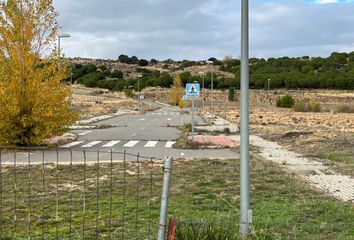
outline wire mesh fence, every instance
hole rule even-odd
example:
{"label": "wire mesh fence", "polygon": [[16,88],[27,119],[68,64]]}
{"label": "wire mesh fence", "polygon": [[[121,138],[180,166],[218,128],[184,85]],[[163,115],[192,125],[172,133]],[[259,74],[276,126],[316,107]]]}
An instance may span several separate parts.
{"label": "wire mesh fence", "polygon": [[142,239],[151,239],[156,237],[158,222],[163,170],[162,169],[162,160],[122,152],[106,151],[80,151],[59,149],[51,150],[22,148],[24,149],[0,150],[0,239]]}
{"label": "wire mesh fence", "polygon": [[[37,149],[0,150],[0,239],[155,239],[157,234],[163,173],[163,161],[125,152],[103,151],[81,151],[57,149],[47,150]],[[253,212],[253,219],[251,239],[352,239],[354,235],[354,207],[352,203],[341,202],[331,198],[311,187],[302,179],[294,174],[286,171],[286,167],[259,159],[257,155],[251,154],[251,208]],[[239,159],[181,159],[174,162],[172,173],[169,208],[169,216],[177,218],[176,239],[239,239]]]}

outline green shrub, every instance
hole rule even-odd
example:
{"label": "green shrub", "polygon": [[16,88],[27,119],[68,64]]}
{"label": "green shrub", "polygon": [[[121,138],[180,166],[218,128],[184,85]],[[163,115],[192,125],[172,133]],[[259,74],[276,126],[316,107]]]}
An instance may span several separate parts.
{"label": "green shrub", "polygon": [[311,99],[306,98],[296,102],[292,107],[294,111],[299,112],[321,112],[322,110],[320,104]]}
{"label": "green shrub", "polygon": [[286,95],[285,96],[278,98],[276,105],[278,107],[286,108],[290,108],[294,105],[295,101],[292,96]]}
{"label": "green shrub", "polygon": [[236,88],[232,87],[229,89],[228,100],[231,101],[235,101],[235,89]]}
{"label": "green shrub", "polygon": [[339,113],[354,113],[354,106],[346,105],[340,105],[336,106],[336,108],[334,112]]}
{"label": "green shrub", "polygon": [[230,128],[226,127],[224,130],[224,132],[227,136],[228,135],[231,133]]}
{"label": "green shrub", "polygon": [[126,97],[130,98],[134,98],[135,96],[132,90],[130,89],[124,89],[124,94],[125,92]]}

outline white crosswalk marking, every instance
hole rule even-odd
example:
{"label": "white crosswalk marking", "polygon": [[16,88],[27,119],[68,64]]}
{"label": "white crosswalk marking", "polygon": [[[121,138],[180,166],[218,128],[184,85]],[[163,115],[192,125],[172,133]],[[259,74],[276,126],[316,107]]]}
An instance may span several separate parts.
{"label": "white crosswalk marking", "polygon": [[158,113],[158,115],[162,115],[162,113]]}
{"label": "white crosswalk marking", "polygon": [[165,147],[168,148],[172,148],[172,145],[176,143],[175,141],[167,141]]}
{"label": "white crosswalk marking", "polygon": [[130,141],[124,145],[122,146],[125,147],[133,147],[138,143],[140,142],[138,141]]}
{"label": "white crosswalk marking", "polygon": [[80,144],[84,142],[85,141],[76,141],[72,142],[62,146],[64,148],[69,148]]}
{"label": "white crosswalk marking", "polygon": [[102,142],[103,141],[93,141],[91,142],[86,144],[80,147],[85,148],[89,148],[94,146]]}
{"label": "white crosswalk marking", "polygon": [[143,146],[146,147],[151,147],[149,148],[154,147],[157,145],[158,141],[149,141]]}
{"label": "white crosswalk marking", "polygon": [[93,131],[87,131],[83,132],[77,134],[80,136],[83,136],[92,132]]}
{"label": "white crosswalk marking", "polygon": [[104,147],[112,147],[119,143],[120,142],[122,141],[111,141],[107,143],[102,146],[102,147],[106,148]]}
{"label": "white crosswalk marking", "polygon": [[[85,143],[85,141],[75,141],[62,146],[60,147],[65,148],[69,148],[83,144],[85,144],[80,147],[83,148],[90,148],[95,146],[98,145],[104,141],[89,141]],[[113,140],[108,142],[107,142],[100,147],[105,148],[110,148],[115,146],[119,143],[123,141],[119,140]],[[145,143],[144,148],[152,148],[157,147],[158,142],[160,141],[144,141]],[[132,141],[128,141],[122,146],[131,148],[136,146],[140,141],[138,140],[130,140]],[[176,143],[175,141],[166,141],[165,144],[165,148],[172,148],[172,145]]]}
{"label": "white crosswalk marking", "polygon": [[167,115],[169,113],[164,113],[164,115]]}

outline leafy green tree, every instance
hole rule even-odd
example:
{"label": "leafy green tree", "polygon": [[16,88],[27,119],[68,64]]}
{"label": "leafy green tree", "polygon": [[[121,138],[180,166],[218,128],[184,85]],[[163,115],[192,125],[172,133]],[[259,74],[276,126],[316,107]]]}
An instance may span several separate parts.
{"label": "leafy green tree", "polygon": [[138,65],[141,66],[148,66],[149,62],[148,61],[144,59],[140,59],[138,62]]}
{"label": "leafy green tree", "polygon": [[126,55],[122,54],[118,57],[119,62],[124,63],[128,63],[129,59],[130,58]]}
{"label": "leafy green tree", "polygon": [[111,77],[114,78],[122,79],[124,77],[124,73],[122,71],[118,70],[113,70],[111,73]]}
{"label": "leafy green tree", "polygon": [[154,65],[158,63],[159,62],[155,59],[151,59],[150,62],[151,65]]}

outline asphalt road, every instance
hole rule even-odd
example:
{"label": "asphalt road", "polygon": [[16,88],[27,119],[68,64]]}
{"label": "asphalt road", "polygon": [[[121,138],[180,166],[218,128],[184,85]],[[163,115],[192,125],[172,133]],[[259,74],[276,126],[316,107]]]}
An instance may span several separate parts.
{"label": "asphalt road", "polygon": [[[125,160],[132,161],[137,159],[136,154],[145,159],[163,159],[167,156],[171,156],[176,159],[179,158],[237,158],[239,155],[226,149],[190,150],[183,150],[171,148],[180,134],[178,127],[191,123],[191,115],[187,112],[182,113],[177,107],[168,107],[164,106],[157,110],[143,114],[133,115],[129,114],[116,117],[96,123],[94,125],[108,125],[112,127],[100,129],[71,131],[78,135],[78,139],[71,143],[61,146],[58,150],[58,154],[56,149],[47,149],[43,152],[39,151],[32,151],[28,152],[18,151],[16,155],[17,164],[28,163],[28,159],[29,155],[32,163],[47,162],[52,162],[69,163],[72,157],[74,163],[80,163],[84,161],[84,155],[87,161],[94,162],[98,159],[101,161],[110,161],[111,157],[115,161],[124,159],[124,152],[128,153]],[[2,163],[14,163],[14,154],[2,154]],[[205,124],[199,116],[195,116],[195,124],[200,125]]]}

